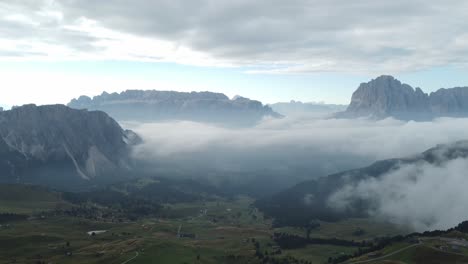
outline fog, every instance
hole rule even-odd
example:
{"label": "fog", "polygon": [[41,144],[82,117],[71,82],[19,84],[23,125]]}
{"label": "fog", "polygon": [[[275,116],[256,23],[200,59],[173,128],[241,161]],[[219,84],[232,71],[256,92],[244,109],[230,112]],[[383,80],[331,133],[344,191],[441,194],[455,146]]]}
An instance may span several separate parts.
{"label": "fog", "polygon": [[468,125],[468,119],[437,119],[432,122],[404,122],[392,119],[373,121],[362,119],[353,120],[339,119],[319,119],[308,116],[290,118],[268,119],[251,128],[229,128],[193,122],[174,122],[143,124],[139,123],[127,123],[123,125],[137,132],[145,142],[134,149],[134,157],[143,162],[156,174],[177,175],[187,177],[200,177],[218,181],[233,181],[239,183],[265,182],[272,186],[270,192],[286,188],[303,180],[312,179],[345,170],[366,166],[377,160],[413,155],[439,144],[465,139],[465,132]]}
{"label": "fog", "polygon": [[437,166],[424,162],[418,164],[406,165],[379,178],[372,178],[356,183],[347,185],[332,195],[328,202],[337,209],[345,209],[350,202],[358,198],[372,201],[373,206],[369,209],[369,214],[374,217],[387,220],[396,224],[412,227],[414,230],[421,231],[439,229],[444,230],[455,226],[461,222],[467,220],[468,214],[468,193],[466,189],[468,182],[468,160],[459,158],[449,161],[441,166]]}

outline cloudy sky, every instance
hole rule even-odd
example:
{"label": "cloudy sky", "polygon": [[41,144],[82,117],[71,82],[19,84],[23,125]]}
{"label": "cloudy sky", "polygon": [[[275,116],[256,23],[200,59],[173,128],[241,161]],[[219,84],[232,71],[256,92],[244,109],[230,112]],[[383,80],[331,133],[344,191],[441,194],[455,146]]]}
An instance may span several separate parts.
{"label": "cloudy sky", "polygon": [[0,0],[0,76],[2,80],[0,91],[0,106],[27,103],[64,103],[81,94],[96,95],[105,90],[110,92],[128,89],[153,89],[190,91],[209,90],[223,92],[230,96],[238,94],[268,102],[293,100],[324,101],[332,103],[348,103],[352,91],[361,83],[380,74],[391,74],[405,82],[429,92],[439,88],[468,85],[468,21],[465,17],[468,12],[468,1],[396,0],[391,1],[349,0],[237,0],[130,0],[93,1],[89,0]]}

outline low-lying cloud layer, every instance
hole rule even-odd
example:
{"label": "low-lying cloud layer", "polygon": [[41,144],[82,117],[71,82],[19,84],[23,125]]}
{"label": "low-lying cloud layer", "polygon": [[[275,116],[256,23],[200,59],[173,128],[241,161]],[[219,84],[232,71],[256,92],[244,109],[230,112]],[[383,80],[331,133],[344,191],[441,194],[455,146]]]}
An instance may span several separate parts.
{"label": "low-lying cloud layer", "polygon": [[283,188],[303,180],[312,179],[345,170],[366,166],[377,160],[407,156],[419,153],[438,144],[451,142],[465,138],[468,119],[438,119],[432,122],[403,122],[391,119],[379,121],[296,118],[286,118],[278,120],[266,120],[254,128],[232,129],[191,122],[158,123],[152,124],[126,124],[126,127],[133,129],[143,137],[145,143],[135,148],[134,156],[153,165],[156,171],[176,171],[184,176],[211,177],[217,179],[231,176],[240,181],[266,174],[270,179],[281,181]]}
{"label": "low-lying cloud layer", "polygon": [[372,201],[373,206],[368,210],[371,216],[383,219],[401,225],[409,226],[419,231],[438,229],[447,229],[455,226],[468,218],[468,194],[465,189],[468,184],[468,160],[460,158],[446,162],[443,166],[438,166],[424,162],[417,164],[406,165],[377,179],[373,178],[345,186],[330,197],[330,204],[338,209],[346,208],[351,200],[360,199]]}

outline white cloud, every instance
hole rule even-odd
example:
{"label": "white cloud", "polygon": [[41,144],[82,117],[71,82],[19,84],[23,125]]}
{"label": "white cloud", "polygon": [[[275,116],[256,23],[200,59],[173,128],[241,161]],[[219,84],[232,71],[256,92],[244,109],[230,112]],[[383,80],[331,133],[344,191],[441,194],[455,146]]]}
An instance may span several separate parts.
{"label": "white cloud", "polygon": [[459,158],[448,162],[441,166],[430,164],[426,162],[408,165],[403,165],[398,169],[378,178],[373,178],[347,185],[332,195],[329,203],[338,209],[347,207],[349,202],[357,198],[373,201],[374,206],[369,211],[371,216],[383,219],[394,223],[411,227],[418,231],[432,230],[436,229],[444,230],[455,226],[467,218],[468,203],[464,202],[468,199],[468,194],[465,190],[468,180],[466,173],[468,169],[468,160]]}
{"label": "white cloud", "polygon": [[284,188],[288,185],[342,171],[367,166],[377,160],[414,155],[439,144],[464,139],[468,119],[438,119],[433,122],[405,122],[389,119],[376,122],[365,120],[328,120],[304,118],[287,118],[278,120],[268,120],[253,128],[231,129],[190,122],[144,124],[124,124],[143,136],[145,143],[137,147],[134,154],[138,159],[146,161],[159,169],[185,170],[186,176],[193,176],[193,171],[215,172],[220,179],[227,172],[241,173],[242,177],[250,177],[261,172],[270,175],[272,179],[280,179],[285,183]]}
{"label": "white cloud", "polygon": [[209,0],[181,1],[115,0],[111,1],[69,0],[60,1],[48,0],[35,1],[24,0],[20,1],[0,1],[0,41],[3,59],[29,59],[33,57],[62,59],[111,59],[167,61],[185,64],[219,66],[251,66],[253,73],[259,72],[278,73],[328,71],[380,73],[392,73],[424,69],[437,66],[453,66],[466,65],[468,56],[468,23],[465,17],[468,10],[468,3],[462,0],[436,1],[410,0],[384,1],[359,0],[355,1],[340,0],[248,1],[213,1]]}
{"label": "white cloud", "polygon": [[[447,118],[437,119],[432,122],[405,122],[389,119],[375,122],[363,119],[356,120],[316,119],[304,117],[275,120],[267,120],[253,128],[231,129],[189,122],[146,124],[125,124],[143,136],[144,143],[136,148],[134,153],[135,157],[153,165],[155,172],[170,172],[170,176],[180,175],[185,177],[214,179],[219,181],[232,180],[249,183],[257,177],[268,186],[275,186],[277,192],[299,182],[351,169],[366,167],[376,160],[410,157],[438,145],[466,139],[466,130],[468,119],[457,119]],[[376,179],[371,179],[350,183],[337,190],[330,198],[330,205],[338,209],[345,208],[356,198],[370,200],[373,205],[369,212],[371,216],[398,224],[408,226],[418,231],[449,228],[466,219],[468,210],[468,193],[464,190],[468,184],[468,159],[456,159],[441,165],[435,165],[424,162],[409,165],[405,165]],[[303,202],[310,202],[313,197],[306,195]]]}

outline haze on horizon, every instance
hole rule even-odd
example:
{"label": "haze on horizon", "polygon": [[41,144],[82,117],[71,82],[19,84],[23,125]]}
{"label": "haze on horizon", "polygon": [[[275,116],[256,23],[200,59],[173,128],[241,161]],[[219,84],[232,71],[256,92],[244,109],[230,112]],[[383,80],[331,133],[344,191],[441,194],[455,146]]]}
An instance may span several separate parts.
{"label": "haze on horizon", "polygon": [[468,10],[468,2],[459,0],[441,1],[341,1],[216,1],[203,0],[191,1],[117,1],[97,3],[93,1],[22,0],[18,1],[0,0],[0,67],[2,82],[0,105],[7,106],[29,103],[43,104],[64,103],[82,94],[93,96],[105,91],[114,92],[129,89],[147,89],[189,91],[212,91],[224,93],[231,97],[238,94],[267,103],[294,100],[347,104],[351,94],[358,85],[381,74],[395,75],[401,81],[429,92],[441,88],[467,85],[468,26],[465,17]]}

